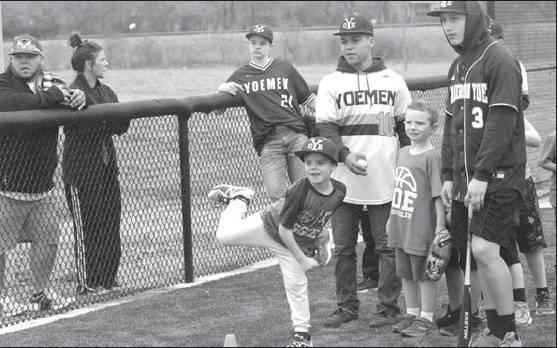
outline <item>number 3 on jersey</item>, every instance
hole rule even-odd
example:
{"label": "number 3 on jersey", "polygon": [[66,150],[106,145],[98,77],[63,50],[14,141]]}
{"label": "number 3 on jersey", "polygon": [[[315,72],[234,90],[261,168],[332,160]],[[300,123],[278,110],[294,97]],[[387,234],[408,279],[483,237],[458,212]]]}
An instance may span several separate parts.
{"label": "number 3 on jersey", "polygon": [[291,108],[293,107],[292,102],[292,95],[288,94],[282,94],[281,97],[281,106],[285,108]]}
{"label": "number 3 on jersey", "polygon": [[474,120],[472,122],[472,126],[473,128],[478,129],[483,128],[483,113],[482,108],[478,107],[474,107],[472,110],[472,115],[474,116]]}

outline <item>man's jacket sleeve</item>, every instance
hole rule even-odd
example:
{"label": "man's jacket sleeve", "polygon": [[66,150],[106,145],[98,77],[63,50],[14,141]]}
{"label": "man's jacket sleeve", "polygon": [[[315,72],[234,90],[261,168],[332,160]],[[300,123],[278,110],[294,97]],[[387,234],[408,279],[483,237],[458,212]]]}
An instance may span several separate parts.
{"label": "man's jacket sleeve", "polygon": [[64,96],[61,90],[54,86],[44,91],[37,91],[36,93],[32,94],[19,89],[8,80],[0,78],[0,110],[5,111],[15,111],[52,108],[60,104],[64,100]]}

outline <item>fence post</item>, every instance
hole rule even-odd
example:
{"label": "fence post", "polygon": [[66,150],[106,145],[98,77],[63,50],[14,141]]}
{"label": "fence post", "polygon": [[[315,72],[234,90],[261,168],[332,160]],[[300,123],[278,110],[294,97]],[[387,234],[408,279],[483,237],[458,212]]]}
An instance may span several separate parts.
{"label": "fence post", "polygon": [[191,217],[191,206],[190,199],[191,195],[190,188],[189,154],[188,121],[190,114],[177,115],[178,121],[179,156],[181,185],[182,226],[183,230],[183,243],[184,265],[184,281],[188,283],[193,282],[193,249],[192,240]]}

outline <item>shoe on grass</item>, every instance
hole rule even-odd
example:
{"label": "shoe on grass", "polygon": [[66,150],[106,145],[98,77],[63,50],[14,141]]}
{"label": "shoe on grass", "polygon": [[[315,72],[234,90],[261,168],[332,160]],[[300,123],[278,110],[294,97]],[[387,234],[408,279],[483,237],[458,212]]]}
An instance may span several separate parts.
{"label": "shoe on grass", "polygon": [[528,306],[526,302],[518,301],[514,301],[515,319],[515,323],[518,325],[523,326],[527,326],[532,323],[532,319]]}
{"label": "shoe on grass", "polygon": [[410,326],[400,332],[402,336],[407,337],[424,337],[432,332],[436,329],[436,325],[434,322],[422,317],[415,317],[412,321]]}
{"label": "shoe on grass", "polygon": [[338,328],[343,324],[353,320],[358,319],[358,314],[355,314],[351,313],[344,309],[340,308],[338,308],[334,313],[327,318],[326,319],[324,323],[324,327],[329,328]]}
{"label": "shoe on grass", "polygon": [[476,336],[476,337],[471,340],[469,346],[472,347],[498,347],[500,344],[500,339],[497,337],[491,334],[490,329],[486,328],[481,332]]}
{"label": "shoe on grass", "polygon": [[400,321],[392,327],[392,333],[399,333],[403,330],[407,329],[410,325],[411,327],[412,322],[416,317],[417,316],[413,315],[406,313],[408,314],[405,314],[400,317]]}
{"label": "shoe on grass", "polygon": [[522,343],[519,337],[519,334],[515,332],[507,332],[504,337],[499,343],[499,347],[522,347]]}
{"label": "shoe on grass", "polygon": [[554,314],[555,312],[552,300],[548,292],[544,291],[539,294],[537,294],[536,299],[536,315],[547,315]]}
{"label": "shoe on grass", "polygon": [[397,315],[385,309],[381,309],[376,313],[373,316],[370,322],[369,323],[369,327],[374,328],[397,324],[398,320]]}
{"label": "shoe on grass", "polygon": [[458,323],[460,314],[461,307],[459,307],[453,310],[451,310],[449,304],[447,306],[447,310],[446,314],[442,317],[436,319],[436,325],[440,328],[452,325],[456,323]]}
{"label": "shoe on grass", "polygon": [[310,339],[306,339],[303,335],[296,333],[294,335],[291,343],[286,346],[289,347],[313,347],[313,343],[311,337]]}

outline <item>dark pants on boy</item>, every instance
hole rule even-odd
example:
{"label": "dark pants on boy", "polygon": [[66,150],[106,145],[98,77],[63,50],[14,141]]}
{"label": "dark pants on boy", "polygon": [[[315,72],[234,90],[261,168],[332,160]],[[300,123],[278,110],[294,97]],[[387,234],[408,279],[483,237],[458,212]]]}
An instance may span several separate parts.
{"label": "dark pants on boy", "polygon": [[[359,308],[359,301],[357,295],[357,286],[356,247],[358,235],[358,226],[363,206],[354,204],[342,203],[331,218],[335,248],[336,264],[335,269],[337,306],[350,313],[358,314]],[[378,311],[387,311],[395,315],[400,312],[397,302],[402,286],[401,280],[396,276],[395,261],[395,249],[387,247],[386,224],[390,214],[392,202],[381,205],[368,205],[367,208],[376,250],[379,255],[380,264],[378,295],[379,303],[376,307]]]}
{"label": "dark pants on boy", "polygon": [[361,214],[360,222],[363,239],[365,243],[365,248],[362,255],[362,270],[363,278],[367,279],[378,280],[379,278],[379,256],[376,252],[375,247],[375,242],[372,233],[368,212],[363,210]]}

